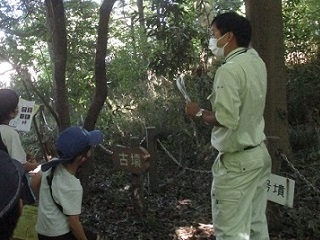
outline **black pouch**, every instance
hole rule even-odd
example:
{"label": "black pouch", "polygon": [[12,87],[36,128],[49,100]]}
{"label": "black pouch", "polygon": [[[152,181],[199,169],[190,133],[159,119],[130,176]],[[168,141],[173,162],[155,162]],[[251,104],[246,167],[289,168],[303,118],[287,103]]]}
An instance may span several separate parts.
{"label": "black pouch", "polygon": [[30,188],[28,180],[26,175],[25,174],[22,178],[21,191],[20,196],[23,202],[23,205],[31,205],[37,202],[33,194],[31,189]]}
{"label": "black pouch", "polygon": [[85,234],[88,240],[97,240],[98,238],[98,234],[94,231],[88,228],[84,227],[83,226]]}

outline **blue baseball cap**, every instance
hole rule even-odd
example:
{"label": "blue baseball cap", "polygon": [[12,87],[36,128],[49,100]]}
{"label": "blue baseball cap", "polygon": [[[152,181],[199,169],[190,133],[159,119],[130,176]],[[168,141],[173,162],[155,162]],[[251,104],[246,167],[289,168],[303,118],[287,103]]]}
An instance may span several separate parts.
{"label": "blue baseball cap", "polygon": [[103,133],[99,130],[88,131],[82,127],[76,126],[72,126],[62,131],[56,141],[56,148],[58,151],[58,157],[51,160],[41,165],[41,170],[46,171],[52,167],[56,166],[60,163],[70,161],[89,147],[95,146],[99,144],[103,141]]}
{"label": "blue baseball cap", "polygon": [[12,208],[17,202],[20,197],[21,184],[22,178],[24,174],[24,169],[22,164],[16,160],[11,158],[5,151],[0,150],[0,197],[0,218],[12,209]]}

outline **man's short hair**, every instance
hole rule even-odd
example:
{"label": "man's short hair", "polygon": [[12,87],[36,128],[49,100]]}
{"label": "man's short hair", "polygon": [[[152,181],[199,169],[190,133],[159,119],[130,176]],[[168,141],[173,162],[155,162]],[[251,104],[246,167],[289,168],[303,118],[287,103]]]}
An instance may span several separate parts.
{"label": "man's short hair", "polygon": [[15,110],[18,105],[19,101],[19,95],[14,91],[10,89],[0,89],[0,123],[8,119],[8,115]]}
{"label": "man's short hair", "polygon": [[236,39],[237,43],[239,47],[248,47],[251,41],[252,29],[250,22],[248,19],[234,12],[227,12],[216,16],[213,20],[211,24],[211,26],[214,24],[220,32],[221,36],[228,32],[232,32],[234,35]]}

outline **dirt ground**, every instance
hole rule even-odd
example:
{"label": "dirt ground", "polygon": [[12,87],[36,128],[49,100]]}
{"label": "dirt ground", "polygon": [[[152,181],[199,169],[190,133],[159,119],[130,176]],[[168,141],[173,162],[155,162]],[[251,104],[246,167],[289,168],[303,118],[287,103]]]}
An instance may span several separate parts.
{"label": "dirt ground", "polygon": [[210,189],[211,185],[210,162],[202,163],[197,169],[203,170],[203,172],[195,172],[181,168],[171,160],[161,156],[161,160],[158,164],[159,169],[158,176],[158,187],[156,191],[152,191],[148,186],[148,176],[144,175],[143,207],[139,207],[138,202],[134,196],[132,187],[133,175],[127,172],[114,170],[111,160],[99,160],[94,174],[90,180],[89,194],[84,197],[84,211],[82,220],[86,226],[90,227],[96,230],[107,239],[127,240],[166,240],[177,239],[181,240],[192,239],[214,239],[211,218]]}
{"label": "dirt ground", "polygon": [[[191,164],[195,167],[188,169],[184,169],[179,166],[166,155],[162,153],[159,157],[158,165],[159,169],[158,174],[158,187],[157,191],[151,191],[148,187],[148,180],[147,176],[144,177],[143,208],[139,208],[136,198],[134,197],[132,185],[133,175],[127,172],[114,170],[111,159],[103,159],[98,160],[94,175],[90,179],[89,193],[84,198],[84,211],[82,220],[85,225],[99,232],[105,239],[116,240],[195,240],[214,239],[211,216],[210,188],[212,179],[210,171],[212,160],[202,161]],[[270,232],[270,236],[272,240],[289,239],[300,239],[291,237],[285,233],[280,233]]]}

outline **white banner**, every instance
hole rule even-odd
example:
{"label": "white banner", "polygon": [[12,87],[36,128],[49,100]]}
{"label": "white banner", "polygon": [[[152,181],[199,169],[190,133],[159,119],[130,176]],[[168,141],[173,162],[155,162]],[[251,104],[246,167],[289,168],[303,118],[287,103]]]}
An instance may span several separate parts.
{"label": "white banner", "polygon": [[33,115],[38,111],[39,107],[40,106],[36,105],[34,101],[28,101],[20,97],[18,107],[18,111],[19,111],[16,117],[10,121],[9,125],[16,129],[18,131],[23,131],[27,132],[30,131]]}
{"label": "white banner", "polygon": [[268,178],[267,184],[268,200],[286,206],[293,208],[294,191],[295,185],[295,181],[291,179],[280,176],[273,174],[272,173],[269,179]]}

